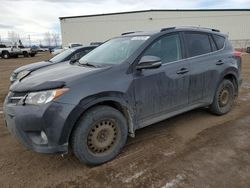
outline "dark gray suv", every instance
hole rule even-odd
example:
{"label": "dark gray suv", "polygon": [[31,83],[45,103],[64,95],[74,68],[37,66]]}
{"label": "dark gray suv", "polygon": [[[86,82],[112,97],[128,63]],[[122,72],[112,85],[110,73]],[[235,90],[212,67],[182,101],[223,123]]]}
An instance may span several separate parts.
{"label": "dark gray suv", "polygon": [[123,34],[106,42],[89,53],[74,64],[67,63],[54,65],[36,70],[12,85],[4,104],[4,113],[8,129],[28,148],[40,153],[67,153],[70,147],[81,162],[94,165],[106,162],[117,156],[125,144],[128,135],[135,137],[135,130],[163,120],[173,116],[200,107],[209,107],[212,113],[222,115],[230,111],[237,95],[241,81],[241,60],[240,53],[235,52],[228,39],[227,35],[220,33],[218,30],[186,27],[174,27],[170,28],[164,28],[156,32],[132,32]]}

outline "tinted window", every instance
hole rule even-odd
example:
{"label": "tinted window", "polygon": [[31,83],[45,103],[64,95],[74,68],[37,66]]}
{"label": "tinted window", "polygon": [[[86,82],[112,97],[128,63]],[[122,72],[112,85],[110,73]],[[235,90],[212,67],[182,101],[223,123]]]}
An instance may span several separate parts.
{"label": "tinted window", "polygon": [[208,53],[212,51],[211,48],[210,44],[209,37],[207,34],[199,33],[185,33],[185,37],[187,45],[189,57],[190,57],[196,56]]}
{"label": "tinted window", "polygon": [[214,38],[217,45],[218,49],[222,49],[224,46],[225,38],[221,36],[217,35],[213,35]]}
{"label": "tinted window", "polygon": [[176,61],[182,58],[181,47],[179,36],[178,34],[172,34],[174,35],[170,35],[163,37],[154,43],[145,51],[144,56],[155,56],[161,58],[162,63],[166,63],[174,61]]}
{"label": "tinted window", "polygon": [[209,35],[210,42],[212,49],[212,51],[216,51],[217,49],[216,45],[212,37],[210,36]]}

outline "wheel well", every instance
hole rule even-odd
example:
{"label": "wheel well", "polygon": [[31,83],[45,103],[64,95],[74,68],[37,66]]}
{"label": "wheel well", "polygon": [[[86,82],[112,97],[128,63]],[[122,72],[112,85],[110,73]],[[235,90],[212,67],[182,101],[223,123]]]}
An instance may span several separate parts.
{"label": "wheel well", "polygon": [[236,89],[236,95],[238,95],[238,85],[236,77],[232,74],[228,74],[224,76],[224,79],[230,80],[234,85]]}
{"label": "wheel well", "polygon": [[127,121],[129,133],[133,138],[134,134],[134,130],[132,117],[129,110],[124,106],[118,102],[109,100],[107,101],[100,102],[88,108],[86,111],[95,106],[102,105],[104,105],[112,107],[119,111],[123,114]]}
{"label": "wheel well", "polygon": [[110,107],[114,108],[119,111],[123,114],[127,121],[128,128],[129,134],[132,137],[134,137],[134,124],[132,118],[132,116],[127,108],[119,103],[120,102],[113,101],[107,100],[109,101],[103,101],[93,105],[89,107],[85,110],[84,111],[79,117],[77,121],[75,123],[70,133],[70,135],[69,140],[70,140],[77,123],[78,120],[79,122],[80,117],[90,109],[97,106],[102,105],[110,106]]}
{"label": "wheel well", "polygon": [[3,51],[1,52],[3,53],[9,53],[9,52],[5,50]]}

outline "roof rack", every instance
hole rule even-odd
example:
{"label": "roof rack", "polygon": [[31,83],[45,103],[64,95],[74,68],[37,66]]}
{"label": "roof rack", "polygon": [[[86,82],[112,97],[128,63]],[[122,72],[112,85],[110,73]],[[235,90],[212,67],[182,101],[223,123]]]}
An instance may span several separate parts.
{"label": "roof rack", "polygon": [[220,32],[220,30],[218,29],[204,27],[194,26],[179,26],[176,28],[189,28],[202,29],[208,30],[216,32]]}
{"label": "roof rack", "polygon": [[177,27],[166,27],[168,28],[163,28],[159,31],[161,32],[174,29]]}

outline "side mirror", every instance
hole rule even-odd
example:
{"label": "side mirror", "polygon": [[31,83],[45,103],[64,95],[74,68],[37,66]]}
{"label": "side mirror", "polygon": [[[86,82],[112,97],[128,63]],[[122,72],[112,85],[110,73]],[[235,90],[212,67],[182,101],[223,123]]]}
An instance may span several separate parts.
{"label": "side mirror", "polygon": [[162,65],[161,60],[159,57],[153,56],[143,56],[136,67],[137,70],[148,69],[153,69],[158,68]]}

